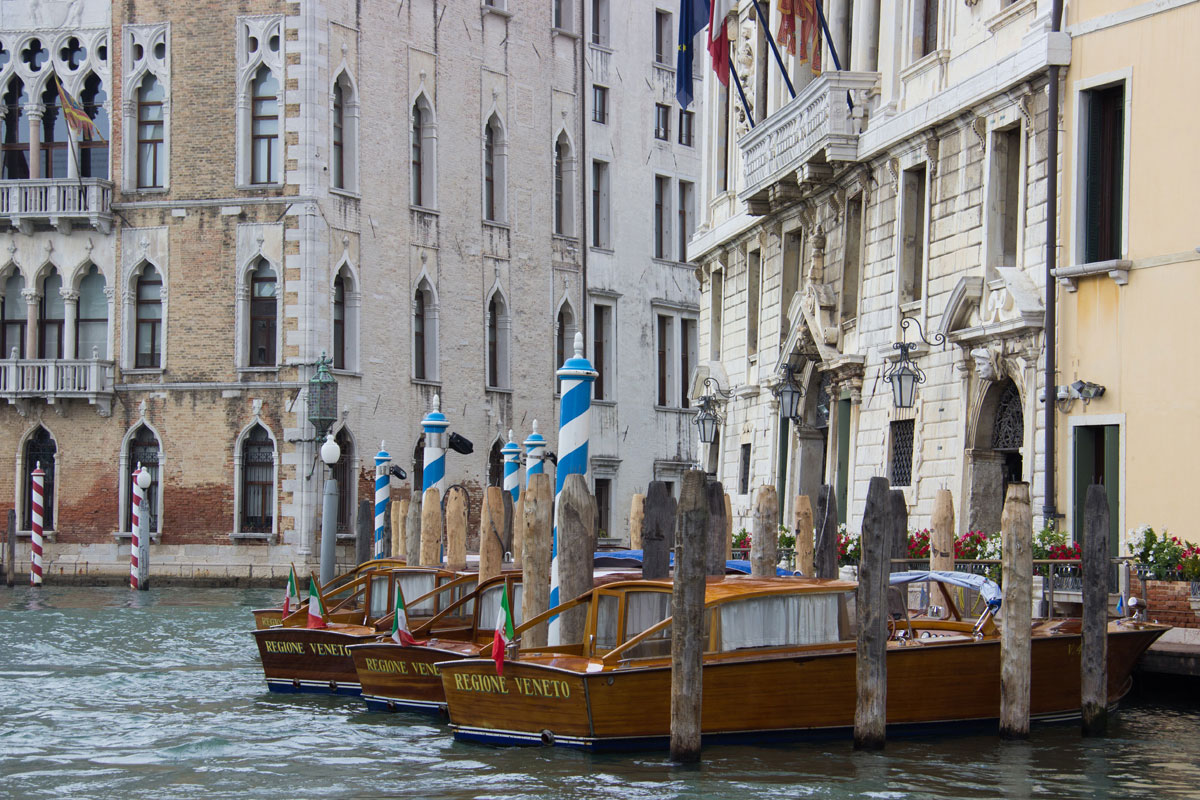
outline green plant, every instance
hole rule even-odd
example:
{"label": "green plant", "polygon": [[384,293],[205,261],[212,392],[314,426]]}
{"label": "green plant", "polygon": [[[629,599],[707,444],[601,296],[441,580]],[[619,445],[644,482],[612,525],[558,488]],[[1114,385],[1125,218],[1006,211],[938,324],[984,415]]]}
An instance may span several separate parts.
{"label": "green plant", "polygon": [[795,537],[787,526],[779,524],[778,547],[784,549],[794,549],[795,545]]}
{"label": "green plant", "polygon": [[1155,579],[1181,579],[1200,580],[1200,548],[1170,535],[1165,528],[1160,534],[1147,524],[1127,532],[1127,546],[1134,559]]}
{"label": "green plant", "polygon": [[857,565],[861,559],[861,534],[856,532],[849,532],[844,524],[839,526],[838,533],[838,566],[845,566]]}
{"label": "green plant", "polygon": [[744,528],[742,528],[734,535],[732,544],[733,548],[749,548],[751,545],[751,538],[750,533]]}

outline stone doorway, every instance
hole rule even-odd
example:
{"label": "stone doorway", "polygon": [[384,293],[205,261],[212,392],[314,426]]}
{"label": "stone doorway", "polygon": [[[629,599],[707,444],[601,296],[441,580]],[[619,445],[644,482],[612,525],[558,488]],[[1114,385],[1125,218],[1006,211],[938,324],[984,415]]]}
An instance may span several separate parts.
{"label": "stone doorway", "polygon": [[1023,402],[1020,391],[1011,378],[990,385],[981,404],[971,448],[966,453],[968,472],[967,513],[967,529],[993,533],[999,531],[1005,495],[1009,484],[1023,480],[1024,465],[1023,456],[1024,434]]}

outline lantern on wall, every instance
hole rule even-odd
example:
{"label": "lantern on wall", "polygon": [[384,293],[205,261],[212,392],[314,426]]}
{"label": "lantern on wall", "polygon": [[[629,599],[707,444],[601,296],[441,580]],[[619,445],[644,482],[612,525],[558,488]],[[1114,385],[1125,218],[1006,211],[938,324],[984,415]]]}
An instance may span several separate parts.
{"label": "lantern on wall", "polygon": [[315,441],[321,441],[337,418],[337,381],[328,369],[332,363],[323,353],[317,364],[316,374],[309,381],[308,406],[309,410],[308,419],[316,431]]}
{"label": "lantern on wall", "polygon": [[894,406],[900,410],[914,407],[917,385],[926,381],[926,375],[912,359],[910,354],[917,346],[917,342],[906,342],[905,333],[910,324],[915,324],[921,341],[928,345],[945,345],[945,334],[936,333],[932,341],[925,337],[919,321],[914,318],[904,318],[901,322],[901,341],[893,344],[893,349],[899,350],[899,357],[885,373],[883,378],[891,384]]}
{"label": "lantern on wall", "polygon": [[732,395],[731,391],[723,390],[714,378],[709,377],[704,379],[703,386],[707,389],[713,390],[698,398],[698,412],[691,422],[698,427],[701,442],[705,444],[711,444],[715,441],[719,425],[723,421],[723,417],[718,408],[718,396],[727,399]]}
{"label": "lantern on wall", "polygon": [[801,369],[789,363],[784,366],[784,375],[779,384],[772,391],[779,400],[781,413],[785,419],[798,420],[802,417],[800,405],[805,393],[795,375]]}

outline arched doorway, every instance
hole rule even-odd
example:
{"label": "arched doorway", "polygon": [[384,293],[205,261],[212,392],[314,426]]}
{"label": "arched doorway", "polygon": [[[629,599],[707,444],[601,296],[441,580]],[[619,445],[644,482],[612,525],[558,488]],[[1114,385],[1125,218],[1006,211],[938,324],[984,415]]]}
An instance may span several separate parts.
{"label": "arched doorway", "polygon": [[488,460],[488,467],[487,486],[503,486],[503,455],[501,451],[502,442],[498,438],[494,443],[490,450]]}
{"label": "arched doorway", "polygon": [[1023,480],[1024,474],[1023,462],[1024,428],[1023,400],[1019,389],[1010,378],[992,384],[987,390],[979,409],[972,447],[967,451],[968,483],[966,520],[969,530],[981,530],[991,534],[999,530],[1005,495],[1009,484]]}

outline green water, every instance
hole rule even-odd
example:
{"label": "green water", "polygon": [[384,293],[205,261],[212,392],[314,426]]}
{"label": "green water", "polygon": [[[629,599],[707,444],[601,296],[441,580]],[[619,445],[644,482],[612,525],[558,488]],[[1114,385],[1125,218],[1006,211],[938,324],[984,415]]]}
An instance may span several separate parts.
{"label": "green water", "polygon": [[423,715],[369,713],[357,699],[267,693],[251,635],[250,608],[277,603],[279,592],[174,588],[135,593],[124,589],[63,587],[0,589],[0,798],[584,798],[994,798],[1200,798],[1200,693],[1189,683],[1167,692],[1142,691],[1124,706],[1106,740],[1083,740],[1074,725],[1037,728],[1029,742],[1002,742],[990,735],[893,739],[882,753],[855,753],[847,740],[769,747],[710,746],[699,768],[676,768],[661,754],[596,756],[554,749],[500,749],[454,743],[443,725]]}

